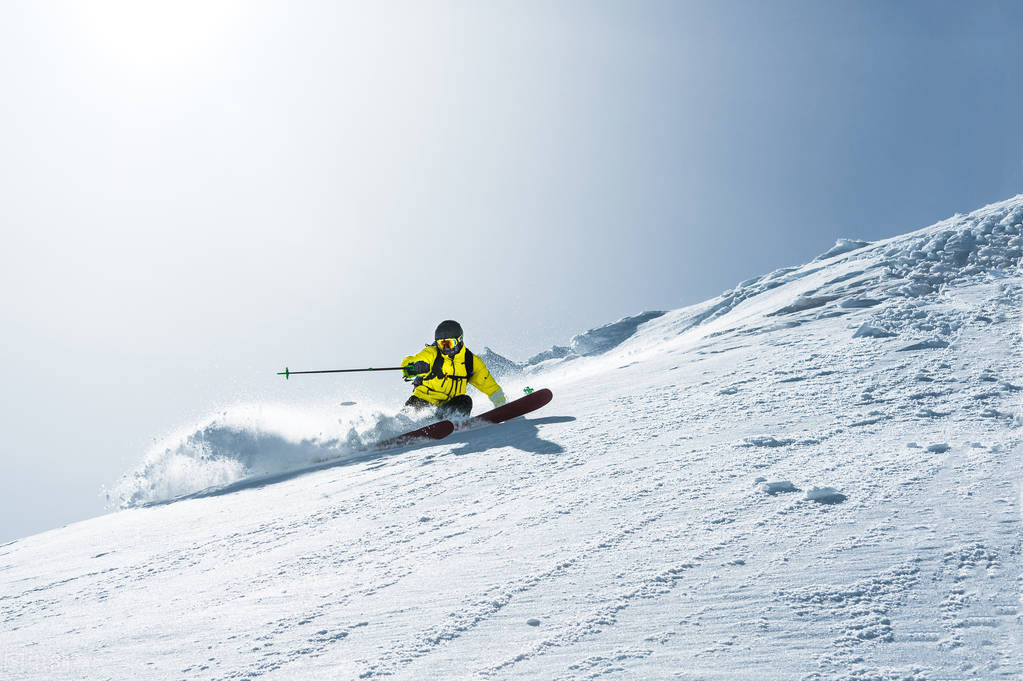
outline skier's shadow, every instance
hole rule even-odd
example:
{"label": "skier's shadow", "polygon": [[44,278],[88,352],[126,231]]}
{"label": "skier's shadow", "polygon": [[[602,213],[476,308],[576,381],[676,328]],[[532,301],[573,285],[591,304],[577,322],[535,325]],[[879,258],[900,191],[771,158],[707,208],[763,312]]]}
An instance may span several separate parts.
{"label": "skier's shadow", "polygon": [[539,437],[539,426],[544,425],[576,421],[575,417],[562,416],[537,419],[517,418],[504,423],[456,434],[447,438],[451,443],[460,445],[451,451],[452,455],[460,456],[484,452],[491,449],[502,447],[510,447],[532,453],[550,455],[564,453],[564,448],[555,442]]}

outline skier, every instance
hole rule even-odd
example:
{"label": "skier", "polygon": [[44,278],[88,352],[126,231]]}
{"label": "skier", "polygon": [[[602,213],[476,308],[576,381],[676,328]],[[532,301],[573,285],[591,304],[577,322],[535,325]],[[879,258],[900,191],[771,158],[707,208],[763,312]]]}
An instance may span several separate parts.
{"label": "skier", "polygon": [[418,411],[425,408],[436,407],[440,419],[452,416],[468,416],[472,409],[472,399],[466,392],[467,385],[472,385],[487,395],[496,408],[506,403],[504,392],[491,375],[483,361],[464,346],[462,327],[455,320],[445,320],[438,325],[435,332],[435,341],[416,354],[405,358],[401,363],[403,376],[415,386],[412,396],[405,403],[406,408]]}

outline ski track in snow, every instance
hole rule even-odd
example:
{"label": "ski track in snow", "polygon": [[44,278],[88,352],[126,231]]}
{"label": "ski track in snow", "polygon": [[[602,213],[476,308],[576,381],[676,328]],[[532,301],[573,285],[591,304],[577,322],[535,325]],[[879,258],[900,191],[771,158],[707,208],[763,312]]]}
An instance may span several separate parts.
{"label": "ski track in snow", "polygon": [[[700,306],[631,318],[574,338],[570,348],[517,366],[518,381],[552,386],[555,402],[524,419],[453,436],[438,444],[344,458],[298,474],[262,469],[269,476],[161,505],[133,508],[0,546],[0,677],[16,679],[635,679],[1018,679],[1023,673],[1020,460],[1023,196],[877,245],[845,240],[813,262],[751,280]],[[266,457],[252,442],[288,442],[292,465],[310,465],[309,452],[350,446],[344,432],[274,433],[262,440],[235,425],[219,443],[218,456],[253,467]],[[131,482],[129,495],[153,487],[145,468]],[[231,457],[236,442],[247,443],[246,456]],[[170,496],[198,490],[171,485]]]}

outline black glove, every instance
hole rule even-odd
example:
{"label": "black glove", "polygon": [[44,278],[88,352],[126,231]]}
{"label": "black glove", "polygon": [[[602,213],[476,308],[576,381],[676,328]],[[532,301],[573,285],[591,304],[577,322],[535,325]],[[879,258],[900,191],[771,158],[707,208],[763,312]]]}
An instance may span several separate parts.
{"label": "black glove", "polygon": [[421,360],[408,365],[403,368],[403,375],[407,378],[417,375],[428,373],[431,368],[429,363]]}

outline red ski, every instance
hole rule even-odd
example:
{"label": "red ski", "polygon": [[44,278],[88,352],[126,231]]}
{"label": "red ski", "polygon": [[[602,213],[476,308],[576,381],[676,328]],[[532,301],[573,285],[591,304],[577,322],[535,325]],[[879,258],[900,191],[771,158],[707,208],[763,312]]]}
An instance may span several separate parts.
{"label": "red ski", "polygon": [[523,415],[543,407],[553,399],[553,393],[548,388],[543,388],[491,410],[470,418],[458,426],[458,430],[462,430],[485,424],[497,424]]}
{"label": "red ski", "polygon": [[[543,407],[553,399],[553,393],[548,389],[544,388],[531,393],[523,397],[469,419],[459,424],[457,430],[463,430],[486,424],[497,424],[523,415]],[[379,442],[373,446],[377,449],[387,449],[401,447],[416,441],[429,439],[440,440],[455,432],[456,426],[449,420],[442,420]]]}
{"label": "red ski", "polygon": [[375,448],[391,448],[404,446],[418,440],[428,439],[439,440],[444,438],[451,434],[454,430],[454,424],[449,420],[442,420],[428,425],[376,443]]}

